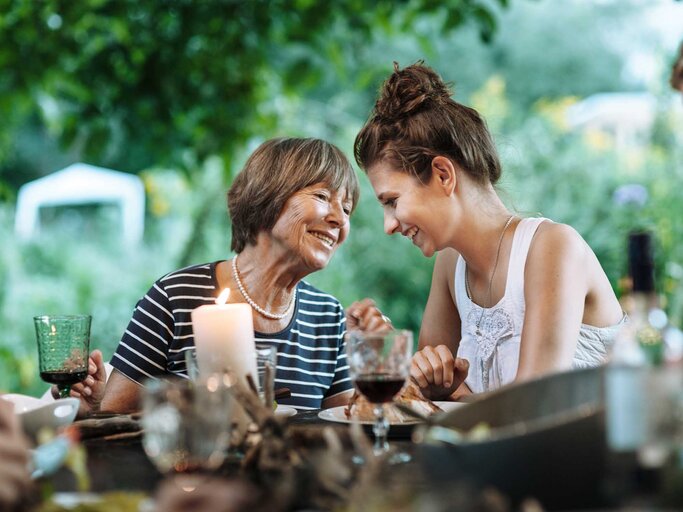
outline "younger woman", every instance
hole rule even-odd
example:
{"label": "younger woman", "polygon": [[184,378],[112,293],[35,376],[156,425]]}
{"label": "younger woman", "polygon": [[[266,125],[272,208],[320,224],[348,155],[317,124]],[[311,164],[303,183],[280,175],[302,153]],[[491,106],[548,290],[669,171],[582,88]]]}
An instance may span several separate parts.
{"label": "younger woman", "polygon": [[570,227],[541,218],[521,218],[506,208],[493,187],[501,176],[501,167],[494,144],[485,123],[476,111],[453,100],[446,84],[432,69],[419,63],[401,70],[397,67],[383,86],[373,112],[355,140],[355,158],[369,177],[377,197],[384,208],[384,227],[387,234],[399,233],[409,238],[428,258],[437,253],[430,293],[419,337],[419,351],[414,355],[411,373],[426,395],[435,399],[491,390],[516,380],[522,380],[561,370],[602,364],[624,315],[598,259],[580,235]]}

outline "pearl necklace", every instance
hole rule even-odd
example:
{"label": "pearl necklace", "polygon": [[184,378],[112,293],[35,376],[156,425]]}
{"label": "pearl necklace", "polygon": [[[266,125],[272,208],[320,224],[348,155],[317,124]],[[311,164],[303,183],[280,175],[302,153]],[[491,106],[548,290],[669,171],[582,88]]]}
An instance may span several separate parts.
{"label": "pearl necklace", "polygon": [[237,266],[237,256],[236,254],[232,261],[232,265],[233,277],[237,285],[240,292],[249,305],[257,312],[261,315],[269,319],[280,320],[288,316],[291,312],[295,303],[296,293],[296,287],[289,304],[284,313],[280,314],[271,313],[260,306],[249,296],[240,278]]}
{"label": "pearl necklace", "polygon": [[[506,222],[502,230],[499,238],[492,272],[488,284],[487,299],[486,303],[489,308],[492,306],[491,301],[492,289],[492,285],[498,264],[500,252],[504,235],[509,226],[515,217],[515,215],[511,215]],[[473,302],[473,297],[468,279],[469,267],[466,266],[465,273],[465,278],[466,292],[469,299]],[[480,337],[481,335],[480,326],[484,316],[485,310],[483,306],[481,309],[482,310],[478,320],[475,325],[476,327],[476,336]]]}

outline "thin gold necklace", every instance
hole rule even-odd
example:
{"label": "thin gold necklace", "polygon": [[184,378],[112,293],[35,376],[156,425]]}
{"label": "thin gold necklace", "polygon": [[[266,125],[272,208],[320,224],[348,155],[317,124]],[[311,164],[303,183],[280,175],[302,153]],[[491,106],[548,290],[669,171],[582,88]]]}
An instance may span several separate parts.
{"label": "thin gold necklace", "polygon": [[[503,239],[507,229],[515,217],[515,215],[511,215],[507,220],[502,230],[498,241],[495,259],[493,269],[488,284],[487,298],[485,306],[489,308],[491,307],[492,285],[499,261],[499,257]],[[470,267],[466,266],[465,273],[465,278],[466,292],[470,300],[474,303],[472,292],[470,287],[468,275]],[[478,320],[475,325],[476,327],[476,336],[479,337],[481,336],[480,326],[485,312],[485,307],[481,307],[481,312]]]}

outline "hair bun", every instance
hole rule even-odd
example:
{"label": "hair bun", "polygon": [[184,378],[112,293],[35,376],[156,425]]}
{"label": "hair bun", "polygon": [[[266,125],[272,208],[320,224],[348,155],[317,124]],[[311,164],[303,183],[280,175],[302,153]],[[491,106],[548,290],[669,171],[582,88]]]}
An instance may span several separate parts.
{"label": "hair bun", "polygon": [[449,87],[434,70],[427,66],[422,61],[418,62],[403,69],[399,69],[398,63],[394,62],[394,71],[381,88],[380,96],[375,105],[375,114],[381,121],[392,122],[413,115],[425,109],[440,106],[450,99],[451,93]]}

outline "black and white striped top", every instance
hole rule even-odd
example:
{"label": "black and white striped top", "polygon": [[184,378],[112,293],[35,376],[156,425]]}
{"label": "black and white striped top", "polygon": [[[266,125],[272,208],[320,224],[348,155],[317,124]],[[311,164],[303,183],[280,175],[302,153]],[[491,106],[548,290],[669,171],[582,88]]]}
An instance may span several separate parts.
{"label": "black and white striped top", "polygon": [[[212,303],[219,292],[215,275],[216,262],[177,270],[159,279],[138,303],[111,361],[116,369],[135,382],[141,383],[148,378],[157,378],[173,374],[186,377],[185,351],[194,347],[191,311],[200,305]],[[349,377],[344,343],[345,321],[344,311],[338,300],[303,281],[297,285],[296,304],[292,320],[284,330],[270,334],[255,332],[256,346],[276,346],[278,355],[275,383],[275,388],[288,387],[291,391],[291,397],[277,402],[301,409],[321,408],[322,400],[353,388]]]}

